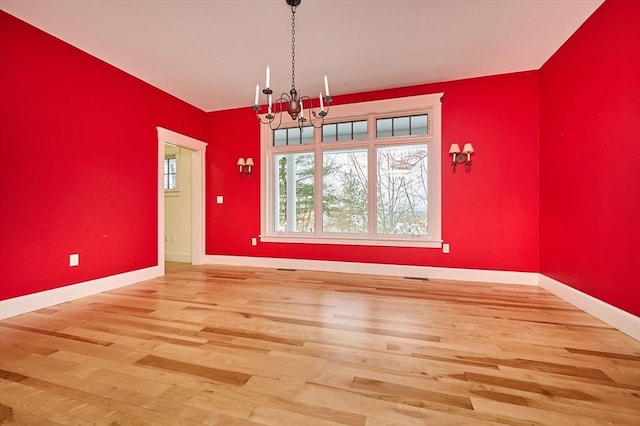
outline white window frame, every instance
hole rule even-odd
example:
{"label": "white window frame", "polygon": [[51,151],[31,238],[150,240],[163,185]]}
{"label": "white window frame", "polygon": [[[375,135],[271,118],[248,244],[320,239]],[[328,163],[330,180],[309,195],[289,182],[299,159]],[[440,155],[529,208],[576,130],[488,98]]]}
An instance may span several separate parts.
{"label": "white window frame", "polygon": [[[274,172],[273,155],[278,152],[278,147],[273,147],[273,131],[266,125],[261,126],[261,229],[260,241],[267,242],[332,244],[442,248],[441,231],[442,227],[441,200],[441,133],[442,111],[441,100],[444,93],[433,94],[333,106],[325,123],[341,122],[361,119],[365,116],[376,115],[401,116],[428,113],[430,138],[428,145],[428,217],[429,231],[427,236],[389,235],[323,234],[317,226],[314,233],[275,232],[274,228],[275,210],[273,197],[274,189]],[[316,161],[322,161],[323,143],[297,145],[293,148],[288,147],[289,153],[314,151]],[[361,140],[324,143],[334,149],[362,146]],[[322,178],[317,172],[315,177],[316,197],[316,216],[321,210],[321,197],[317,197],[318,188],[322,192]],[[285,113],[282,120],[282,127],[294,127],[296,124]],[[376,181],[369,178],[369,194],[375,194]],[[399,143],[415,140],[415,136],[410,137],[396,137]],[[370,169],[376,160],[374,153],[369,155]],[[375,121],[369,123],[369,132],[375,132]]]}
{"label": "white window frame", "polygon": [[166,197],[178,197],[181,195],[180,184],[180,176],[179,178],[180,170],[180,148],[176,146],[176,150],[169,153],[166,153],[164,157],[163,166],[165,165],[167,160],[172,158],[175,159],[176,165],[176,174],[175,172],[176,180],[176,187],[173,189],[164,189],[164,193]]}

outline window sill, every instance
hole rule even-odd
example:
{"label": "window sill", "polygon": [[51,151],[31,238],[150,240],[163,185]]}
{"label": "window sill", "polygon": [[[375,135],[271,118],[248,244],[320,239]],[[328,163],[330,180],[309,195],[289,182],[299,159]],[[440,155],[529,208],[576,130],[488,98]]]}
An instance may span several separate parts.
{"label": "window sill", "polygon": [[287,235],[278,235],[260,236],[260,242],[282,243],[317,244],[340,245],[386,246],[389,247],[409,247],[432,248],[442,248],[442,241],[433,241],[422,238],[415,237],[399,238],[379,238],[373,239],[365,237],[360,238],[348,237],[315,237],[308,235],[296,236],[298,235],[285,234]]}
{"label": "window sill", "polygon": [[181,195],[181,191],[179,190],[165,190],[164,192],[164,196],[167,197],[180,197]]}

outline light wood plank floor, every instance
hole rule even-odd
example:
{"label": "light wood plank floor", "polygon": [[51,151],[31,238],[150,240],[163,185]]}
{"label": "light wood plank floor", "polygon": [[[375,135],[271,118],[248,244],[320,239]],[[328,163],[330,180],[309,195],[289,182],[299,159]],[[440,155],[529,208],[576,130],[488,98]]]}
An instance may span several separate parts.
{"label": "light wood plank floor", "polygon": [[640,343],[536,287],[452,282],[304,271],[208,266],[188,267],[159,278],[0,321],[0,424],[51,425],[184,425],[207,424],[238,425],[536,425],[640,425]]}
{"label": "light wood plank floor", "polygon": [[178,262],[170,261],[165,261],[165,273],[168,274],[175,272],[181,271],[181,270],[189,268],[191,265],[191,263]]}

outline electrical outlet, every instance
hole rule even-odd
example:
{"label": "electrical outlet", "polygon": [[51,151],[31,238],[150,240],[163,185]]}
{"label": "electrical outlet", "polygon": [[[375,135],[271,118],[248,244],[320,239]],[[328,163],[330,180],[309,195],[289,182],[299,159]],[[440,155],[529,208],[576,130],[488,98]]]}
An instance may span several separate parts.
{"label": "electrical outlet", "polygon": [[450,245],[445,243],[445,244],[442,245],[442,249],[443,253],[448,254],[450,251]]}
{"label": "electrical outlet", "polygon": [[69,259],[69,266],[72,267],[79,266],[79,254],[70,254]]}
{"label": "electrical outlet", "polygon": [[217,202],[217,204],[223,204],[223,202],[224,200],[222,195],[218,195],[216,198]]}
{"label": "electrical outlet", "polygon": [[253,246],[257,246],[257,238],[253,237],[251,240],[251,245]]}

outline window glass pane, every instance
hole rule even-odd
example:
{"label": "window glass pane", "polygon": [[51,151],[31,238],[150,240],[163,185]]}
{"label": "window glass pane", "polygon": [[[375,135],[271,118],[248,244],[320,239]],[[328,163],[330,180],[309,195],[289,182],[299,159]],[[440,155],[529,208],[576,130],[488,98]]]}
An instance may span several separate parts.
{"label": "window glass pane", "polygon": [[341,141],[360,140],[368,138],[368,124],[367,120],[362,120],[360,121],[353,121],[334,124],[329,124],[323,125],[322,136],[322,141],[325,142]]}
{"label": "window glass pane", "polygon": [[287,140],[285,144],[288,145],[313,144],[313,127],[308,126],[301,128],[296,127],[285,129],[281,129],[285,132]]}
{"label": "window glass pane", "polygon": [[302,128],[302,143],[305,144],[309,144],[314,142],[313,137],[313,127],[311,126],[307,126]]}
{"label": "window glass pane", "polygon": [[164,176],[164,189],[167,190],[169,189],[168,179],[168,175],[166,173]]}
{"label": "window glass pane", "polygon": [[410,134],[409,129],[409,117],[397,117],[393,119],[393,136],[406,136]]}
{"label": "window glass pane", "polygon": [[168,175],[169,181],[169,185],[168,189],[172,190],[176,189],[176,175],[174,174],[170,174]]}
{"label": "window glass pane", "polygon": [[362,121],[353,122],[353,139],[356,140],[367,139],[368,137],[368,121],[364,120]]}
{"label": "window glass pane", "polygon": [[350,140],[352,139],[352,135],[351,122],[346,122],[348,123],[340,123],[337,125],[338,129],[338,140],[341,141]]}
{"label": "window glass pane", "polygon": [[385,119],[376,119],[376,137],[379,138],[392,137],[392,118],[387,118]]}
{"label": "window glass pane", "polygon": [[314,169],[315,165],[313,153],[299,153],[297,154],[283,154],[275,156],[276,185],[274,189],[275,211],[275,232],[314,232]]}
{"label": "window glass pane", "polygon": [[168,166],[169,160],[165,158],[164,163],[164,174],[167,174],[168,172]]}
{"label": "window glass pane", "polygon": [[301,144],[302,142],[302,134],[300,129],[296,128],[291,128],[287,129],[287,139],[288,137],[287,144],[290,145],[294,145]]}
{"label": "window glass pane", "polygon": [[426,115],[411,116],[411,134],[416,135],[427,134],[427,120],[428,116]]}
{"label": "window glass pane", "polygon": [[176,173],[176,159],[174,158],[170,159],[169,160],[169,173],[174,174]]}
{"label": "window glass pane", "polygon": [[378,119],[376,120],[377,130],[376,138],[394,137],[412,135],[423,135],[427,134],[428,114],[424,114],[422,115],[408,116]]}
{"label": "window glass pane", "polygon": [[323,153],[323,232],[350,233],[362,233],[367,232],[368,222],[368,183],[367,160],[367,150],[363,149],[352,150],[330,151]]}
{"label": "window glass pane", "polygon": [[282,146],[287,144],[287,129],[279,129],[274,131],[273,140],[273,145],[276,146]]}
{"label": "window glass pane", "polygon": [[409,145],[379,148],[377,152],[377,195],[377,234],[419,235],[424,236],[427,232],[427,145]]}
{"label": "window glass pane", "polygon": [[336,141],[337,139],[336,128],[336,124],[325,124],[322,128],[322,141],[325,142],[329,142]]}

